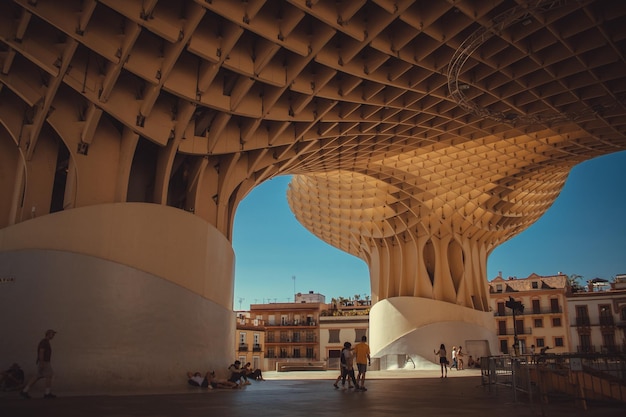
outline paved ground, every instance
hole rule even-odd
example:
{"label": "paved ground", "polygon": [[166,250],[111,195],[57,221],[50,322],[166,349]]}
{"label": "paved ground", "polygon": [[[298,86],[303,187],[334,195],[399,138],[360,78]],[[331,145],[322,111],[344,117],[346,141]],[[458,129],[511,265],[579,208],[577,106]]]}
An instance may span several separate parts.
{"label": "paved ground", "polygon": [[480,417],[488,416],[509,417],[534,416],[561,417],[583,416],[590,417],[624,417],[626,407],[592,404],[586,412],[569,401],[545,405],[530,404],[526,398],[514,401],[511,390],[503,387],[490,389],[482,386],[479,371],[452,371],[447,379],[440,379],[437,371],[375,371],[367,373],[371,377],[366,383],[368,392],[356,392],[346,389],[335,390],[331,384],[337,372],[314,372],[266,373],[266,381],[253,383],[240,390],[204,390],[183,386],[179,392],[159,393],[101,393],[81,396],[56,392],[60,396],[53,400],[44,400],[40,391],[32,390],[33,399],[24,400],[15,393],[1,393],[0,398],[0,417],[11,417],[213,417],[267,416],[280,417],[329,416],[369,416],[412,415],[445,417],[449,416]]}

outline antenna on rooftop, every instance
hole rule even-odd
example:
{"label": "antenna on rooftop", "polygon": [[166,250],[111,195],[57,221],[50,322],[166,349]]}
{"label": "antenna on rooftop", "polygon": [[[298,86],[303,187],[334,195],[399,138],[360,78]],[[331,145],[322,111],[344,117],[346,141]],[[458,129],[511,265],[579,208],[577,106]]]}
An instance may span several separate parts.
{"label": "antenna on rooftop", "polygon": [[293,288],[294,300],[294,304],[296,301],[296,276],[294,275],[292,276],[293,284]]}
{"label": "antenna on rooftop", "polygon": [[240,297],[238,298],[239,304],[239,310],[243,309],[242,308],[242,303],[245,299],[246,298]]}

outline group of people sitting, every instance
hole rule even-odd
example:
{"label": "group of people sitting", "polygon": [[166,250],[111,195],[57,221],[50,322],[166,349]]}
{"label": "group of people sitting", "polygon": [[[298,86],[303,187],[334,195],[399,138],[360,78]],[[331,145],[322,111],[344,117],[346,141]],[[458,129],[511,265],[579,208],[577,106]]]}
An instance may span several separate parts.
{"label": "group of people sitting", "polygon": [[8,369],[0,373],[0,390],[5,391],[13,391],[21,389],[24,386],[25,380],[24,372],[21,368],[17,363],[13,363]]}
{"label": "group of people sitting", "polygon": [[242,366],[241,361],[237,360],[228,367],[231,376],[227,379],[220,379],[216,377],[215,371],[207,372],[204,376],[199,372],[194,373],[190,372],[187,373],[188,379],[188,384],[193,386],[212,389],[223,388],[242,388],[243,386],[251,384],[250,379],[258,381],[264,381],[261,370],[259,369],[252,370],[250,361]]}

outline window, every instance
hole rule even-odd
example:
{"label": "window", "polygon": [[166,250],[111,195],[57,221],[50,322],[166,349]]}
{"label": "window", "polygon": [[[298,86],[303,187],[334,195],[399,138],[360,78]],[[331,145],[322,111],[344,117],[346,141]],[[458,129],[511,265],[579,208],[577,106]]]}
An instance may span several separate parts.
{"label": "window", "polygon": [[497,314],[500,316],[504,316],[505,314],[505,303],[503,302],[498,302],[497,305]]}
{"label": "window", "polygon": [[293,356],[294,358],[298,358],[302,357],[300,355],[300,348],[294,348],[293,351]]}
{"label": "window", "polygon": [[244,332],[240,332],[239,343],[242,345],[246,343],[246,333]]}
{"label": "window", "polygon": [[524,334],[524,329],[523,324],[524,326],[524,320],[522,319],[520,320],[515,320],[515,327],[517,334]]}
{"label": "window", "polygon": [[543,319],[539,318],[540,319],[534,319],[534,327],[537,328],[542,328],[543,326]]}
{"label": "window", "polygon": [[564,346],[564,342],[562,337],[556,337],[554,340],[555,346],[558,347],[562,347]]}
{"label": "window", "polygon": [[281,325],[287,325],[289,324],[288,315],[281,315]]}
{"label": "window", "polygon": [[545,342],[543,338],[537,338],[536,341],[536,345],[539,349],[540,348],[545,346]]}
{"label": "window", "polygon": [[503,354],[508,354],[508,345],[507,340],[500,340],[500,349]]}
{"label": "window", "polygon": [[502,284],[496,284],[496,292],[501,293],[503,289],[502,286]]}
{"label": "window", "polygon": [[269,315],[268,318],[268,325],[273,326],[275,325],[275,315]]}
{"label": "window", "polygon": [[579,337],[580,345],[578,349],[579,352],[593,352],[593,349],[591,344],[590,335],[586,334],[580,334]]}
{"label": "window", "polygon": [[295,342],[300,342],[300,332],[298,331],[294,331],[292,337],[292,341]]}
{"label": "window", "polygon": [[281,348],[280,351],[280,358],[286,358],[288,357],[287,350],[285,348]]}
{"label": "window", "polygon": [[576,306],[576,324],[580,326],[582,325],[589,326],[590,322],[588,314],[587,306],[585,305],[580,305]]}
{"label": "window", "polygon": [[610,305],[599,305],[600,323],[600,325],[605,326],[610,326],[614,324],[613,321],[613,317]]}
{"label": "window", "polygon": [[603,352],[607,352],[614,353],[616,349],[615,342],[615,337],[614,333],[607,332],[602,334],[603,344]]}
{"label": "window", "polygon": [[561,319],[560,317],[556,317],[552,319],[552,327],[560,327],[562,326]]}
{"label": "window", "polygon": [[498,321],[498,335],[505,335],[507,334],[506,325],[506,321],[502,320],[500,321]]}
{"label": "window", "polygon": [[539,288],[538,283],[537,281],[533,281],[532,283],[532,287],[533,289],[537,289]]}
{"label": "window", "polygon": [[362,336],[366,336],[366,333],[367,329],[355,329],[356,336],[355,337],[355,342],[360,342],[362,337]]}
{"label": "window", "polygon": [[260,344],[260,334],[258,333],[254,333],[253,336],[253,343],[256,345]]}
{"label": "window", "polygon": [[329,332],[329,339],[328,343],[340,343],[340,339],[339,336],[340,330],[338,329],[330,329]]}
{"label": "window", "polygon": [[538,300],[532,300],[532,310],[533,314],[540,314],[541,310],[540,309],[540,300],[536,299]]}
{"label": "window", "polygon": [[551,311],[553,313],[558,313],[560,312],[559,301],[558,299],[554,298],[552,299],[550,299]]}
{"label": "window", "polygon": [[620,313],[620,317],[622,321],[626,321],[626,308],[622,308]]}
{"label": "window", "polygon": [[307,347],[306,350],[306,358],[311,359],[315,359],[314,353],[314,349],[311,347]]}
{"label": "window", "polygon": [[275,353],[274,348],[268,348],[267,351],[267,357],[270,358],[275,358]]}

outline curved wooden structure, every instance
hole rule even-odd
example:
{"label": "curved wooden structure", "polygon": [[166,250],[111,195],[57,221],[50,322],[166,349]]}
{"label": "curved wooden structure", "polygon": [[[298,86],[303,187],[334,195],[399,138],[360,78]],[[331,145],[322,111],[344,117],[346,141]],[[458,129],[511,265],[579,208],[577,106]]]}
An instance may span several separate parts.
{"label": "curved wooden structure", "polygon": [[[169,241],[166,229],[162,240],[133,245],[132,230],[126,227],[120,241],[83,252],[84,243],[121,219],[131,219],[138,202],[179,208],[178,216],[166,215],[190,227],[189,213],[230,240],[236,206],[254,186],[277,175],[295,174],[288,196],[293,212],[308,229],[326,241],[365,260],[370,266],[373,302],[400,297],[428,299],[482,312],[487,312],[486,259],[492,249],[536,221],[556,199],[570,169],[583,160],[626,149],[626,7],[612,0],[471,1],[361,0],[1,0],[0,5],[0,251],[11,261],[14,251],[41,249],[67,251],[139,268],[151,259],[180,252],[196,266],[155,274],[227,310],[232,309],[232,254],[227,255],[217,277],[212,265],[200,266],[207,237],[197,236],[181,243]],[[39,246],[41,230],[51,230],[59,211],[69,217],[76,209],[77,217],[63,220],[74,227],[65,240]],[[111,247],[122,245],[142,260],[135,265]],[[40,222],[33,235],[19,232],[34,218]],[[83,229],[84,225],[103,224],[104,230]],[[85,207],[115,206],[86,212]],[[219,242],[219,252],[233,250]]]}

